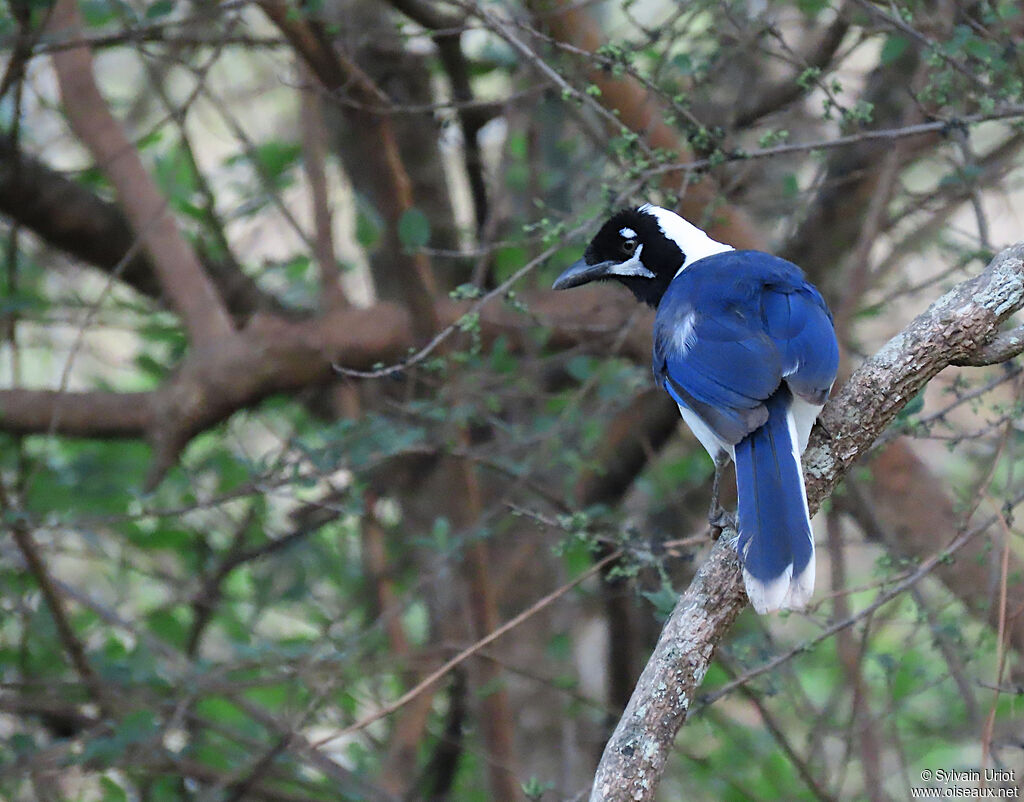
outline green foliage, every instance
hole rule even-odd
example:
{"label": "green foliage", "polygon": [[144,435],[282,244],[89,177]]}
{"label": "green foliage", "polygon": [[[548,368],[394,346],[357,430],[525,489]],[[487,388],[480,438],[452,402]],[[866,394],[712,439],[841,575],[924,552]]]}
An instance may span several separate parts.
{"label": "green foliage", "polygon": [[662,577],[662,582],[657,590],[642,592],[643,597],[651,604],[659,620],[666,620],[679,600],[679,592],[673,588],[667,577]]}
{"label": "green foliage", "polygon": [[425,246],[430,238],[430,225],[427,216],[419,209],[413,207],[405,211],[399,219],[398,233],[401,243],[408,249],[416,249]]}
{"label": "green foliage", "polygon": [[241,218],[254,216],[265,210],[275,194],[287,189],[293,182],[301,154],[301,146],[291,142],[271,140],[225,158],[223,165],[235,178],[237,189],[243,199],[234,210],[234,216]]}
{"label": "green foliage", "polygon": [[894,34],[887,37],[881,51],[880,57],[883,64],[889,65],[897,61],[906,51],[910,44],[910,42],[904,35]]}
{"label": "green foliage", "polygon": [[145,19],[150,20],[156,20],[172,14],[175,9],[175,0],[153,0],[155,1],[147,4],[144,14]]}
{"label": "green foliage", "polygon": [[531,777],[527,782],[522,784],[522,790],[527,799],[534,800],[540,800],[547,792],[555,787],[554,782],[541,782],[537,777]]}
{"label": "green foliage", "polygon": [[[643,200],[692,208],[690,191],[726,190],[699,224],[720,224],[719,211],[747,214],[780,252],[794,244],[818,197],[838,198],[836,218],[803,243],[810,260],[831,253],[815,277],[836,309],[850,286],[867,283],[843,340],[852,363],[871,352],[947,285],[978,268],[1005,235],[961,202],[1012,206],[1018,173],[1012,123],[963,121],[1022,101],[1018,2],[965,5],[941,23],[916,1],[843,12],[849,27],[829,64],[812,59],[839,7],[823,0],[757,6],[721,2],[580,4],[609,34],[593,55],[552,41],[523,8],[507,8],[515,37],[545,61],[546,71],[482,18],[435,43],[462,46],[475,99],[465,105],[423,28],[376,4],[370,39],[343,49],[396,105],[383,117],[398,133],[416,204],[399,215],[339,141],[360,138],[371,116],[349,84],[322,94],[330,153],[326,168],[336,252],[357,262],[396,246],[428,256],[440,290],[437,307],[458,332],[420,363],[371,381],[327,370],[347,335],[384,368],[406,354],[406,344],[374,353],[378,321],[369,312],[352,333],[312,325],[322,300],[302,134],[314,133],[296,91],[314,79],[287,66],[304,61],[255,8],[222,13],[165,0],[139,4],[79,2],[103,91],[184,235],[213,266],[228,266],[218,290],[230,297],[233,258],[271,304],[232,313],[238,338],[268,324],[301,328],[324,353],[317,382],[298,387],[269,375],[253,403],[188,436],[180,457],[154,489],[145,487],[163,430],[131,440],[67,438],[44,431],[0,435],[4,525],[29,527],[66,611],[62,621],[10,536],[0,566],[0,678],[6,703],[0,735],[0,798],[35,799],[34,779],[74,768],[69,800],[226,800],[253,774],[252,798],[373,799],[365,789],[401,776],[416,799],[448,749],[454,753],[448,799],[491,801],[487,704],[510,693],[520,756],[515,793],[546,802],[576,798],[611,716],[608,655],[624,655],[634,673],[700,560],[711,463],[689,435],[650,431],[637,417],[652,389],[640,308],[627,329],[608,324],[624,290],[604,286],[592,320],[570,319],[579,295],[563,294],[560,309],[536,293],[580,254],[589,228],[614,208]],[[814,798],[780,741],[785,740],[835,800],[867,798],[860,734],[876,734],[892,799],[922,770],[974,761],[988,694],[965,700],[961,691],[1001,682],[995,631],[934,576],[835,637],[819,638],[841,616],[861,610],[919,565],[863,535],[849,511],[861,503],[852,491],[823,512],[840,531],[847,588],[828,587],[830,548],[819,542],[819,592],[807,613],[763,619],[742,615],[699,691],[710,695],[749,671],[751,679],[708,705],[698,698],[667,765],[663,799],[729,800]],[[9,247],[0,276],[3,386],[139,392],[166,388],[202,344],[187,334],[166,293],[136,293],[111,264],[85,270],[89,253],[54,259],[60,246],[6,221]],[[1014,559],[1020,551],[1013,518],[1024,454],[1016,373],[946,371],[901,409],[887,437],[913,437],[963,511],[1003,512]],[[69,124],[40,65],[67,43],[41,26],[50,4],[31,1],[29,83],[16,113],[13,85],[0,101],[0,119],[25,150],[108,202],[119,196]],[[502,623],[621,547],[622,561],[571,590],[465,663],[464,699],[450,676],[357,732],[338,733],[387,707],[482,634],[478,570]],[[464,184],[465,158],[453,130],[478,122],[489,211],[481,229],[459,190],[449,194],[455,218],[428,193],[411,145],[446,136],[440,193]],[[898,144],[918,161],[896,172],[863,242],[860,175],[872,172]],[[439,94],[406,109],[407,69],[388,53],[384,80],[367,52],[406,46]],[[315,24],[333,48],[345,39],[329,3],[289,5],[286,21]],[[913,113],[948,126],[927,136],[879,142],[857,138],[873,128],[897,128]],[[69,652],[64,622],[111,700],[97,700]],[[546,252],[551,257],[472,313],[465,308]],[[1019,712],[1007,694],[992,704],[998,732],[1014,732]],[[1003,542],[994,537],[987,548],[944,564],[996,566]],[[652,114],[641,125],[614,104],[625,85]],[[388,761],[416,719],[424,723],[400,772]],[[12,47],[25,35],[12,14],[0,14],[0,33]],[[235,378],[212,362],[209,404]],[[849,149],[803,149],[843,131],[855,140]],[[248,375],[262,379],[274,360],[255,353]],[[858,489],[871,488],[872,462],[850,473]],[[160,416],[188,408],[180,397],[161,397]],[[171,101],[166,109],[149,84],[157,73]],[[896,102],[868,94],[876,86],[898,87]],[[373,289],[400,304],[405,285]],[[342,198],[341,168],[361,192]],[[790,98],[767,112],[755,107],[769,97]],[[498,678],[480,683],[481,666],[495,665]],[[315,760],[298,737],[321,744]]]}
{"label": "green foliage", "polygon": [[179,214],[201,221],[206,220],[206,211],[196,204],[195,196],[198,191],[198,178],[183,143],[179,139],[155,156],[153,174],[163,194],[170,199],[173,207]]}
{"label": "green foliage", "polygon": [[80,10],[84,19],[88,26],[92,27],[96,27],[115,20],[120,8],[120,4],[111,0],[84,0],[80,4]]}
{"label": "green foliage", "polygon": [[357,242],[369,251],[376,247],[383,232],[384,222],[380,215],[372,205],[364,199],[357,197],[356,229],[355,234]]}

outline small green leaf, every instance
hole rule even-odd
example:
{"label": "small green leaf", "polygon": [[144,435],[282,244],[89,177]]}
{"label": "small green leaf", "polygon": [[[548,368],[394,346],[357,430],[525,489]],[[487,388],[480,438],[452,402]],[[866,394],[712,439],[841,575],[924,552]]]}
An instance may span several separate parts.
{"label": "small green leaf", "polygon": [[429,241],[430,233],[430,224],[425,214],[417,208],[413,207],[405,211],[399,221],[398,229],[399,239],[404,246],[411,249],[423,247]]}
{"label": "small green leaf", "polygon": [[128,713],[116,725],[115,729],[117,736],[123,739],[128,743],[139,743],[153,736],[159,728],[159,724],[154,713],[149,710],[136,710]]}
{"label": "small green leaf", "polygon": [[904,37],[899,35],[891,35],[886,40],[882,47],[880,55],[881,63],[886,66],[891,64],[901,57],[907,48],[910,42]]}
{"label": "small green leaf", "polygon": [[549,656],[556,660],[568,660],[572,655],[572,641],[569,635],[564,633],[555,633],[550,636],[546,647],[546,651]]}
{"label": "small green leaf", "polygon": [[801,12],[809,17],[815,16],[823,10],[827,5],[826,0],[798,0],[797,5]]}
{"label": "small green leaf", "polygon": [[672,611],[680,595],[669,586],[664,584],[656,591],[644,591],[640,594],[649,601],[654,606],[656,614],[662,619],[667,618]]}
{"label": "small green leaf", "polygon": [[1021,9],[1018,3],[1013,1],[1003,3],[998,6],[997,12],[1000,19],[1007,20],[1016,19],[1021,13]]}
{"label": "small green leaf", "polygon": [[672,59],[673,64],[682,75],[690,75],[695,72],[694,61],[688,53],[682,52],[675,55]]}
{"label": "small green leaf", "polygon": [[566,366],[566,370],[572,378],[579,382],[583,382],[589,379],[599,368],[598,362],[596,358],[584,355],[579,355],[571,358]]}
{"label": "small green leaf", "polygon": [[78,4],[87,26],[94,27],[107,23],[116,18],[117,10],[115,4],[106,0],[86,0]]}
{"label": "small green leaf", "polygon": [[429,615],[426,608],[422,602],[414,602],[408,606],[402,615],[403,628],[410,642],[418,646],[426,645],[430,632],[430,624]]}
{"label": "small green leaf", "polygon": [[554,787],[554,783],[548,782],[541,782],[537,777],[532,777],[526,782],[521,784],[521,788],[525,796],[531,800],[539,800],[550,790]]}
{"label": "small green leaf", "polygon": [[146,7],[145,18],[151,20],[166,16],[172,13],[175,5],[174,0],[157,0]]}
{"label": "small green leaf", "polygon": [[358,202],[357,207],[355,236],[358,243],[364,248],[369,250],[376,246],[380,238],[383,223],[380,216],[374,208],[365,202]]}
{"label": "small green leaf", "polygon": [[465,283],[458,286],[449,292],[449,297],[455,300],[469,300],[479,298],[483,294],[480,288],[470,283]]}
{"label": "small green leaf", "polygon": [[170,643],[180,646],[184,646],[187,636],[187,615],[181,607],[174,610],[170,609],[159,609],[152,612],[147,616],[147,622],[151,631],[160,638]]}
{"label": "small green leaf", "polygon": [[907,402],[901,410],[897,413],[896,422],[905,422],[912,416],[921,411],[924,407],[925,402],[924,397],[924,391],[921,391]]}
{"label": "small green leaf", "polygon": [[811,86],[821,76],[821,69],[817,67],[807,67],[798,77],[796,82],[801,89],[808,90]]}
{"label": "small green leaf", "polygon": [[456,324],[460,331],[467,332],[477,331],[479,328],[480,316],[479,312],[468,312],[461,317],[460,317]]}

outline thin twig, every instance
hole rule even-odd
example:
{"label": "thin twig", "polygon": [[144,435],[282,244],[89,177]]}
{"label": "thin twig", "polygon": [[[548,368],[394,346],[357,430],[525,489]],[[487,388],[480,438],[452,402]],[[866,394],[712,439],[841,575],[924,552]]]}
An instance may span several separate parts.
{"label": "thin twig", "polygon": [[[815,798],[822,802],[835,802],[836,798],[821,783],[811,770],[810,761],[800,756],[786,734],[784,727],[775,717],[764,703],[760,695],[745,686],[741,686],[740,691],[743,696],[754,705],[766,727]],[[735,678],[738,673],[732,661],[720,653],[717,660],[718,664],[724,668],[728,676]]]}
{"label": "thin twig", "polygon": [[329,743],[363,729],[375,722],[393,713],[430,687],[463,662],[536,614],[581,583],[621,556],[621,550],[617,550],[593,565],[574,579],[543,597],[485,637],[463,650],[429,675],[417,685],[392,702],[339,731],[312,743],[313,747],[320,748]]}
{"label": "thin twig", "polygon": [[13,538],[40,590],[53,619],[59,639],[72,664],[94,701],[106,716],[112,713],[112,702],[106,688],[93,668],[86,654],[85,648],[72,627],[64,601],[40,553],[38,545],[22,519],[18,517],[5,490],[0,487],[0,508],[5,514],[15,516],[9,527]]}
{"label": "thin twig", "polygon": [[971,125],[991,121],[1019,119],[1024,116],[1024,105],[1007,105],[990,112],[978,113],[946,120],[937,120],[894,128],[872,129],[833,138],[800,143],[786,143],[770,147],[725,152],[712,158],[695,159],[687,162],[662,164],[646,170],[643,174],[648,177],[679,171],[698,171],[727,162],[733,162],[842,148],[868,141],[893,141],[905,138],[945,132],[959,125]]}
{"label": "thin twig", "polygon": [[[479,298],[460,319],[442,329],[435,335],[420,349],[405,359],[391,365],[368,371],[357,370],[338,364],[332,365],[339,374],[356,378],[372,379],[385,377],[407,370],[423,361],[456,332],[462,330],[465,321],[471,321],[485,305],[495,298],[503,295],[524,277],[557,253],[562,247],[561,243],[551,246],[520,268],[502,283]],[[592,225],[588,222],[566,234],[566,239],[574,239],[589,230]]]}
{"label": "thin twig", "polygon": [[[930,573],[936,565],[947,560],[980,533],[985,531],[1000,519],[1001,515],[993,515],[974,527],[964,530],[945,547],[927,559],[905,579],[879,594],[868,606],[828,626],[818,635],[776,656],[729,682],[713,692],[702,697],[693,712],[698,713],[742,685],[756,677],[773,670],[798,655],[809,651],[838,632],[857,623],[900,595]],[[1010,506],[1015,507],[1024,502],[1024,492],[1013,500]]]}
{"label": "thin twig", "polygon": [[[212,283],[167,208],[167,202],[146,170],[136,149],[132,147],[120,122],[114,118],[95,81],[92,55],[85,46],[55,53],[52,59],[69,123],[116,189],[124,212],[150,257],[163,288],[193,341],[211,343],[233,332],[232,322]],[[80,30],[83,26],[81,15],[74,0],[57,0],[47,31]]]}
{"label": "thin twig", "polygon": [[[999,688],[1005,668],[1006,652],[1005,638],[1007,617],[1007,588],[1011,533],[1005,517],[1001,514],[997,516],[1003,531],[1003,547],[1000,567],[999,604],[997,635],[997,650],[995,687]],[[992,704],[984,725],[981,738],[981,766],[987,766],[991,752],[992,738],[1000,693],[997,689],[994,693]]]}

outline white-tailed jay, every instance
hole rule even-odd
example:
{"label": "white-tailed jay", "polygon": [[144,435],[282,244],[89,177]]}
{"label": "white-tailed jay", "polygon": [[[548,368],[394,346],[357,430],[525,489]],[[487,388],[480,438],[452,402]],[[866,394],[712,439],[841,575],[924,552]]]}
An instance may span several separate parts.
{"label": "white-tailed jay", "polygon": [[653,333],[653,369],[657,380],[677,404],[684,420],[717,465],[713,507],[717,509],[717,477],[727,455],[735,461],[738,499],[738,549],[748,596],[757,612],[803,608],[812,594],[815,574],[813,541],[800,458],[807,444],[810,430],[829,393],[837,372],[838,348],[830,314],[819,292],[795,265],[765,252],[738,250],[719,242],[668,209],[646,205],[618,212],[605,223],[587,247],[584,257],[555,280],[554,289],[566,289],[597,280],[616,279],[657,310]]}

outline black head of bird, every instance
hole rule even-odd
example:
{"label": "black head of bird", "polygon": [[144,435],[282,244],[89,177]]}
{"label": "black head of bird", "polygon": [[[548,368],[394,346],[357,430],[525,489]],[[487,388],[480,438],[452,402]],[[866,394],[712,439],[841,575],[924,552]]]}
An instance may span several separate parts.
{"label": "black head of bird", "polygon": [[566,289],[594,281],[615,280],[629,288],[638,300],[656,308],[673,279],[684,266],[700,258],[733,249],[713,240],[704,232],[669,210],[647,204],[640,207],[623,209],[606,221],[588,245],[582,258],[561,274],[553,285],[554,289]]}

